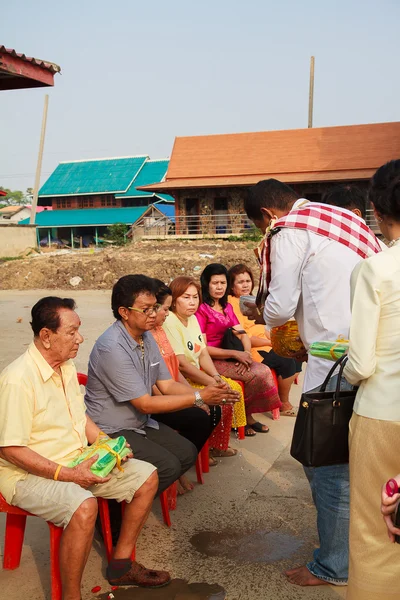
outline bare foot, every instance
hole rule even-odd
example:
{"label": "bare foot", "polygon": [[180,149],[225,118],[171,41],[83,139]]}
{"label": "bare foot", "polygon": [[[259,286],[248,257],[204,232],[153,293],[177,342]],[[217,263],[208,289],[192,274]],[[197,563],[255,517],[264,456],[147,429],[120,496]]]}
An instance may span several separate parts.
{"label": "bare foot", "polygon": [[177,484],[177,491],[179,495],[182,495],[189,491],[191,491],[194,489],[194,485],[190,482],[190,480],[184,475],[178,479]]}
{"label": "bare foot", "polygon": [[281,408],[280,406],[280,411],[283,412],[292,410],[293,408],[292,404],[289,402],[283,402]]}
{"label": "bare foot", "polygon": [[291,584],[302,586],[307,586],[328,585],[328,582],[322,580],[318,578],[311,573],[306,566],[302,566],[284,572]]}

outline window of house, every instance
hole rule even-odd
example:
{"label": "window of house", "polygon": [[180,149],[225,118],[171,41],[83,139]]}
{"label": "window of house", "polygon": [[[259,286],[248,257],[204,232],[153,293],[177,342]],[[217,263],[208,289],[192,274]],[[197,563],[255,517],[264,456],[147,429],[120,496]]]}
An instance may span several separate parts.
{"label": "window of house", "polygon": [[58,209],[62,209],[71,208],[71,200],[69,199],[58,199],[57,202],[57,207]]}
{"label": "window of house", "polygon": [[103,197],[101,200],[101,206],[104,207],[117,206],[117,199],[116,201],[115,197]]}
{"label": "window of house", "polygon": [[78,199],[78,208],[84,208],[93,207],[94,205],[94,199],[92,198],[82,198]]}

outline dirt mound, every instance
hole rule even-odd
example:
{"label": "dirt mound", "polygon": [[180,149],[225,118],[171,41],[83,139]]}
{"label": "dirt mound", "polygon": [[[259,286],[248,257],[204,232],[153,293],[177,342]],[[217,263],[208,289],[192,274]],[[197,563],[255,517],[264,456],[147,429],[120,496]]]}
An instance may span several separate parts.
{"label": "dirt mound", "polygon": [[118,278],[129,273],[141,273],[169,282],[177,276],[183,274],[198,277],[205,266],[212,262],[219,262],[228,267],[243,262],[253,269],[256,275],[258,271],[253,249],[257,243],[245,242],[194,240],[171,241],[146,241],[133,243],[126,247],[100,250],[55,251],[32,256],[19,260],[0,263],[0,289],[110,289]]}

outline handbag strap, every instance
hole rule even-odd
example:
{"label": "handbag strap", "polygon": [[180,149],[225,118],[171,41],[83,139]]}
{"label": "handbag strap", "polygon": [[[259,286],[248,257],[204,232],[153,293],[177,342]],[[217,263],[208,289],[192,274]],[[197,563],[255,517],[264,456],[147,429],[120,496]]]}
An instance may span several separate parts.
{"label": "handbag strap", "polygon": [[336,390],[337,395],[340,391],[340,384],[343,373],[344,368],[348,358],[347,354],[344,354],[337,360],[330,370],[325,379],[320,389],[321,392],[325,392],[328,384],[333,374],[340,364],[340,369],[339,371]]}

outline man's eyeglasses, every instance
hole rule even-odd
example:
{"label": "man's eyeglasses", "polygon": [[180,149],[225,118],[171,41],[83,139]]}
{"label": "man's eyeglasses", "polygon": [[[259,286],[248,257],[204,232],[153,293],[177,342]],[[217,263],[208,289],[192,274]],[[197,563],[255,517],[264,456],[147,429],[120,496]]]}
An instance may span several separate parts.
{"label": "man's eyeglasses", "polygon": [[161,308],[161,304],[156,304],[153,306],[145,309],[141,309],[134,307],[126,307],[130,310],[138,312],[143,314],[147,317],[153,314],[157,314]]}

